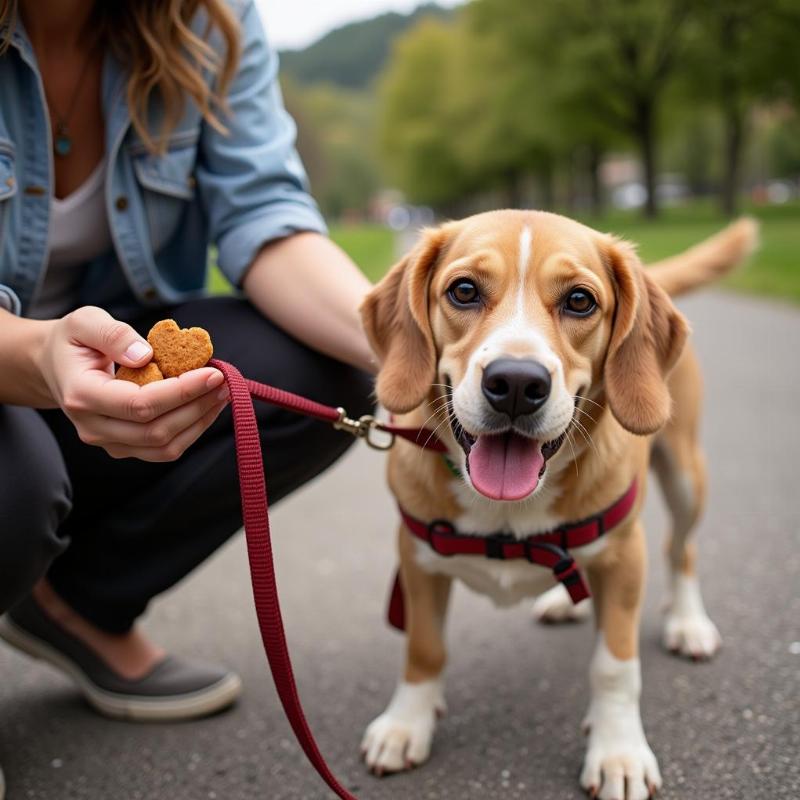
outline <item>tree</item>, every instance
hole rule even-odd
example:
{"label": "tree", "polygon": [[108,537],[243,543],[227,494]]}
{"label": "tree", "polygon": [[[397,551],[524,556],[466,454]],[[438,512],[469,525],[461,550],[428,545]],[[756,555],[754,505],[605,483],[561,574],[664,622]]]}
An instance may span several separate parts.
{"label": "tree", "polygon": [[390,176],[406,193],[411,201],[444,207],[469,189],[468,174],[457,154],[450,91],[457,83],[458,58],[457,53],[459,43],[456,27],[427,18],[397,40],[389,66],[380,81],[379,90],[381,109],[378,132],[379,144]]}
{"label": "tree", "polygon": [[[491,84],[486,101],[494,110],[498,147],[511,154],[517,152],[522,155],[521,166],[534,171],[543,187],[547,205],[552,205],[554,192],[552,184],[558,167],[567,174],[567,205],[571,204],[577,170],[588,174],[593,212],[598,213],[602,210],[600,167],[603,155],[610,147],[620,144],[620,137],[603,112],[596,93],[584,91],[579,65],[569,65],[559,39],[560,11],[555,4],[526,5],[513,0],[485,0],[467,5],[464,12],[470,20],[475,40],[485,42],[484,51],[498,53],[493,62],[481,59],[481,66]],[[509,150],[508,138],[518,143]]]}
{"label": "tree", "polygon": [[[633,139],[639,151],[647,194],[645,213],[652,218],[658,211],[656,185],[660,104],[684,47],[686,30],[692,9],[691,0],[542,0],[536,12],[540,19],[538,42],[545,48],[550,64],[562,74],[562,101],[575,111],[583,108],[582,118],[598,130],[610,129]],[[494,3],[525,5],[521,0],[482,0]]]}
{"label": "tree", "polygon": [[[573,186],[587,174],[596,212],[602,203],[599,169],[605,151],[634,146],[640,157],[647,199],[644,213],[653,217],[658,211],[657,177],[663,134],[688,129],[692,150],[684,160],[692,185],[703,190],[723,163],[725,208],[730,212],[734,207],[750,106],[779,99],[800,100],[800,4],[795,0],[730,0],[706,4],[685,0],[502,0],[474,0],[460,9],[451,24],[429,23],[414,27],[397,45],[382,84],[382,151],[398,183],[414,199],[442,207],[469,193],[502,192],[502,201],[514,206],[524,202],[531,175],[547,188],[559,170]],[[726,121],[722,145],[717,140],[719,114]]]}
{"label": "tree", "polygon": [[796,113],[777,121],[768,136],[769,167],[773,175],[784,177],[800,177],[800,114]]}
{"label": "tree", "polygon": [[748,117],[755,103],[792,95],[800,84],[800,61],[797,55],[797,41],[800,36],[800,8],[797,3],[784,0],[726,0],[718,3],[699,4],[689,48],[686,78],[689,96],[709,103],[719,110],[723,125],[723,170],[720,195],[721,210],[728,216],[735,215],[741,180],[742,158],[748,131]]}
{"label": "tree", "polygon": [[298,124],[298,149],[308,172],[313,192],[323,211],[327,216],[338,217],[346,213],[367,214],[371,200],[381,185],[381,176],[374,144],[375,115],[374,104],[370,95],[362,91],[348,90],[328,84],[319,84],[303,87],[284,75],[282,82],[287,107]]}
{"label": "tree", "polygon": [[466,193],[475,197],[493,192],[493,200],[515,208],[525,203],[523,187],[529,175],[536,175],[542,185],[545,205],[552,205],[551,181],[555,163],[577,139],[560,122],[553,106],[554,96],[548,89],[549,71],[539,58],[520,57],[496,27],[493,18],[483,19],[483,2],[469,5],[452,24],[430,23],[417,26],[399,42],[382,83],[382,151],[398,184],[415,200],[457,212]]}

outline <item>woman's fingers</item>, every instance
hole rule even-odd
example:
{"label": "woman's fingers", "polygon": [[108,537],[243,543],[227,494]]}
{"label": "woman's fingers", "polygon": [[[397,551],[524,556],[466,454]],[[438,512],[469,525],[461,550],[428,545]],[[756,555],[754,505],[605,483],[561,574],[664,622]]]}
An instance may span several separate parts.
{"label": "woman's fingers", "polygon": [[85,443],[102,446],[111,444],[116,445],[159,448],[166,446],[178,435],[194,424],[221,403],[228,400],[228,388],[223,386],[160,416],[149,423],[140,423],[94,415],[76,420],[81,438]]}
{"label": "woman's fingers", "polygon": [[111,445],[104,448],[113,458],[137,458],[144,461],[153,462],[168,462],[176,460],[210,427],[227,404],[227,400],[219,402],[199,419],[172,439],[167,445],[159,447],[140,447],[120,445]]}
{"label": "woman's fingers", "polygon": [[185,373],[175,378],[170,378],[140,386],[128,381],[117,380],[108,374],[99,370],[86,371],[64,397],[62,407],[72,418],[92,414],[139,423],[148,423],[221,387],[224,381],[222,373],[215,369],[207,367]]}
{"label": "woman's fingers", "polygon": [[64,321],[70,338],[74,344],[90,348],[107,356],[114,361],[130,367],[140,367],[152,357],[152,346],[129,325],[114,318],[103,309],[91,305],[78,309],[65,317]]}

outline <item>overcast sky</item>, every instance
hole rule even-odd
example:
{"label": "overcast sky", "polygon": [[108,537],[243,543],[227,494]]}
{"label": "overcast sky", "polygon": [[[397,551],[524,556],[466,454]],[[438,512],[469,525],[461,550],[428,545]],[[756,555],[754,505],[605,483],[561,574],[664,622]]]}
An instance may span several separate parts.
{"label": "overcast sky", "polygon": [[[256,0],[262,13],[270,40],[276,49],[302,48],[331,30],[349,22],[369,18],[387,11],[409,12],[421,4],[420,0]],[[441,6],[452,6],[459,4],[462,0],[437,0]]]}

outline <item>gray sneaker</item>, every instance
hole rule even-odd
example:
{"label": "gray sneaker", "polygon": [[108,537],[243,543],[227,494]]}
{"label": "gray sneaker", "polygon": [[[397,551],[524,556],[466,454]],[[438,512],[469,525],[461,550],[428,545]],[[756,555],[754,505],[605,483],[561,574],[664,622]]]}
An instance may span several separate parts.
{"label": "gray sneaker", "polygon": [[31,596],[12,608],[0,621],[0,637],[19,650],[47,662],[72,678],[88,702],[100,713],[113,718],[142,721],[174,721],[202,717],[222,710],[232,705],[241,692],[241,679],[234,673],[220,667],[185,661],[170,655],[156,664],[149,673],[137,680],[128,680],[118,675],[88,647],[62,628],[41,609]]}

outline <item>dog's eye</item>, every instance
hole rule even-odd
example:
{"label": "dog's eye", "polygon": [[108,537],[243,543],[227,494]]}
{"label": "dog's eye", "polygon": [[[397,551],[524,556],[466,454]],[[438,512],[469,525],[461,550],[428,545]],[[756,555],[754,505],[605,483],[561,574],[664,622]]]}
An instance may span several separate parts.
{"label": "dog's eye", "polygon": [[569,292],[564,301],[564,310],[571,315],[575,316],[584,317],[589,315],[596,309],[597,305],[595,298],[587,290],[581,289],[576,289]]}
{"label": "dog's eye", "polygon": [[480,294],[477,287],[474,282],[464,279],[457,280],[448,288],[447,293],[452,302],[457,306],[474,306],[480,302]]}

